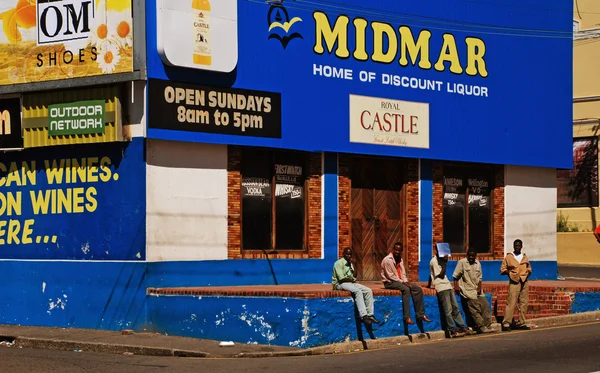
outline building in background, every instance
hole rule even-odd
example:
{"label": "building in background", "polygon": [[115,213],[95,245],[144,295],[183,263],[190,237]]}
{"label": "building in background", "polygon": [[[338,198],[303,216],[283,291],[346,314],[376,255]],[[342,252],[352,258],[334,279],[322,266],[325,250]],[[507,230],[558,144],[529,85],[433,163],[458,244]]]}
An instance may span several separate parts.
{"label": "building in background", "polygon": [[[574,2],[573,41],[573,154],[574,168],[561,170],[557,172],[558,214],[557,218],[558,258],[559,264],[566,266],[589,265],[600,265],[600,253],[597,242],[591,232],[599,224],[598,175],[598,137],[600,133],[600,78],[596,70],[597,61],[600,56],[599,46],[600,38],[600,4],[594,1],[578,0]],[[573,275],[570,270],[569,275]]]}
{"label": "building in background", "polygon": [[[143,278],[145,254],[145,208],[144,117],[145,59],[144,24],[132,20],[145,12],[142,1],[120,0],[81,1],[67,0],[49,2],[17,0],[0,0],[1,23],[0,54],[4,62],[0,68],[0,270],[4,274],[3,299],[0,303],[0,323],[105,328],[121,328],[125,319],[135,321],[136,310],[130,301],[123,308],[118,289],[135,288],[135,277]],[[128,311],[127,317],[114,317],[120,308]]]}

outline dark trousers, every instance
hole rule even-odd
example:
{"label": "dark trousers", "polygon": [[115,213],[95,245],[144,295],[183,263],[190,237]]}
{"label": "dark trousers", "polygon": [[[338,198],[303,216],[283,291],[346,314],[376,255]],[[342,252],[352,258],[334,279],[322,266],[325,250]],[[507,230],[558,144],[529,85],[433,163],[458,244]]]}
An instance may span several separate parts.
{"label": "dark trousers", "polygon": [[402,296],[403,316],[405,320],[410,318],[410,297],[412,296],[415,312],[417,319],[422,319],[425,315],[423,299],[423,293],[422,288],[418,286],[413,284],[409,287],[403,283],[395,281],[390,282],[384,282],[384,288],[392,290],[399,290],[402,292]]}
{"label": "dark trousers", "polygon": [[466,326],[462,318],[455,295],[453,290],[449,289],[437,293],[438,300],[441,304],[444,315],[443,316],[445,319],[445,323],[448,331],[452,332],[451,331],[457,328],[465,328]]}

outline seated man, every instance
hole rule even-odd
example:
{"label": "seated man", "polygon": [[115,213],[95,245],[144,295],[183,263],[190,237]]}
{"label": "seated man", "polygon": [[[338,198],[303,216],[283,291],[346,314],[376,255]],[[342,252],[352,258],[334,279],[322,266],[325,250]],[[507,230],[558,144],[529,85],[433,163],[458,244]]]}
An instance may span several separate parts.
{"label": "seated man", "polygon": [[476,260],[477,252],[473,249],[469,249],[467,253],[467,257],[459,260],[453,274],[455,291],[460,293],[464,311],[470,314],[475,324],[474,330],[479,333],[490,333],[496,331],[491,328],[492,321],[491,316],[490,307],[485,295],[482,291],[482,273],[481,264]]}
{"label": "seated man", "polygon": [[343,257],[334,263],[332,277],[333,290],[343,290],[350,291],[355,302],[360,317],[365,325],[371,325],[373,322],[378,324],[380,323],[374,316],[374,307],[372,290],[366,286],[356,283],[356,278],[354,275],[354,268],[351,261],[352,257],[352,250],[348,247],[343,250]]}
{"label": "seated man", "polygon": [[437,294],[438,300],[442,307],[444,315],[443,316],[446,323],[447,330],[451,337],[463,337],[469,330],[464,322],[461,315],[452,286],[446,275],[446,271],[448,256],[440,257],[436,249],[436,254],[430,262],[430,282],[435,288]]}
{"label": "seated man", "polygon": [[410,316],[410,297],[412,294],[413,303],[417,319],[428,322],[432,321],[425,316],[422,287],[412,284],[408,281],[402,259],[403,246],[401,242],[395,243],[391,253],[384,258],[381,264],[381,275],[383,284],[386,289],[400,290],[402,293],[403,319],[408,324],[414,324]]}

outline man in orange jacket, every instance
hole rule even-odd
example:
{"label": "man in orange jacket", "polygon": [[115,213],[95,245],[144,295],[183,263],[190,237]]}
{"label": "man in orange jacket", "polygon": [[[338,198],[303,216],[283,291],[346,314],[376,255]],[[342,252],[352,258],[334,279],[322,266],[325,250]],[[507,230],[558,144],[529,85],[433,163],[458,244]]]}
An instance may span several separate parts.
{"label": "man in orange jacket", "polygon": [[503,331],[510,331],[513,318],[514,310],[518,299],[519,309],[519,320],[515,327],[516,329],[529,330],[530,328],[526,323],[526,317],[528,306],[528,298],[529,292],[528,279],[532,272],[530,263],[526,255],[521,252],[523,245],[521,239],[516,239],[513,244],[513,253],[508,253],[502,263],[500,271],[501,275],[509,275],[509,290],[506,310],[505,310],[502,328]]}

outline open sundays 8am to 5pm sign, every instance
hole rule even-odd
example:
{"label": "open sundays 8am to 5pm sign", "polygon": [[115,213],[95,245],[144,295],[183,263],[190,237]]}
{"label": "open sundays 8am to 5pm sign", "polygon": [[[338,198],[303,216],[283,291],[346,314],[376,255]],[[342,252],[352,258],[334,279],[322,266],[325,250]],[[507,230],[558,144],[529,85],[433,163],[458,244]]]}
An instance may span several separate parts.
{"label": "open sundays 8am to 5pm sign", "polygon": [[[433,0],[422,2],[404,2],[347,0],[340,4],[301,1],[270,3],[236,0],[182,2],[189,8],[187,18],[174,17],[180,10],[161,7],[162,0],[146,1],[148,76],[152,79],[183,81],[214,86],[281,93],[282,103],[282,138],[245,136],[185,131],[175,128],[149,128],[148,136],[162,139],[247,145],[315,151],[324,151],[489,163],[571,168],[571,127],[563,125],[572,121],[572,11],[570,3],[553,3],[549,11],[547,1],[533,0],[525,8],[519,0],[474,4],[460,0]],[[396,140],[396,126],[370,125],[371,134],[352,141],[351,133],[360,122],[351,118],[350,100],[353,96],[364,97],[365,109],[368,98],[428,105],[429,142]],[[237,14],[232,16],[224,10],[226,6],[237,7]],[[223,43],[218,41],[230,34],[235,42]],[[528,149],[516,153],[506,149]]]}

